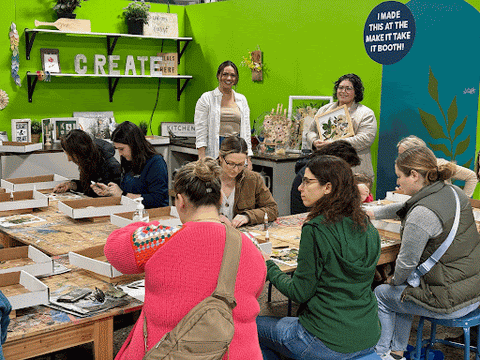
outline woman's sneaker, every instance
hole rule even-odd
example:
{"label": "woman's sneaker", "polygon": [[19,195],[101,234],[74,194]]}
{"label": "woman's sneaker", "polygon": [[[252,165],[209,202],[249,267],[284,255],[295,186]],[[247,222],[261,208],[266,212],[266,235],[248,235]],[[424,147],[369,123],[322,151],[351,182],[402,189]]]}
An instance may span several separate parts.
{"label": "woman's sneaker", "polygon": [[387,353],[381,356],[382,360],[406,360],[406,358],[402,356],[394,354],[392,354],[390,350]]}

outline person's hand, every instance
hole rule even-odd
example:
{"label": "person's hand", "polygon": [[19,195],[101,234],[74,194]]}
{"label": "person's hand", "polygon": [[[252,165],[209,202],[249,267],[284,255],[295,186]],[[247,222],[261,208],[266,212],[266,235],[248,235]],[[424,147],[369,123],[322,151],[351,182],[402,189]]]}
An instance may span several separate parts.
{"label": "person's hand", "polygon": [[64,193],[70,190],[73,190],[73,188],[72,184],[74,184],[73,182],[69,181],[58,184],[54,187],[53,192],[56,193]]}
{"label": "person's hand", "polygon": [[135,199],[142,196],[140,195],[142,194],[135,194],[129,193],[126,195],[128,198]]}
{"label": "person's hand", "polygon": [[323,141],[319,139],[318,139],[314,141],[312,145],[318,150],[319,149],[324,145],[330,142],[330,141],[326,140],[328,141]]}
{"label": "person's hand", "polygon": [[110,182],[108,185],[108,190],[110,195],[113,196],[119,197],[122,196],[123,191],[122,190],[116,183]]}
{"label": "person's hand", "polygon": [[247,215],[241,215],[239,214],[235,216],[231,223],[232,227],[236,228],[248,223],[249,221],[249,219]]}
{"label": "person's hand", "polygon": [[219,214],[219,220],[223,223],[229,226],[232,226],[232,223],[230,221],[225,215],[221,214],[220,216]]}
{"label": "person's hand", "polygon": [[99,196],[105,197],[106,196],[110,196],[110,192],[108,186],[102,183],[94,183],[96,184],[91,184],[90,186],[95,193]]}

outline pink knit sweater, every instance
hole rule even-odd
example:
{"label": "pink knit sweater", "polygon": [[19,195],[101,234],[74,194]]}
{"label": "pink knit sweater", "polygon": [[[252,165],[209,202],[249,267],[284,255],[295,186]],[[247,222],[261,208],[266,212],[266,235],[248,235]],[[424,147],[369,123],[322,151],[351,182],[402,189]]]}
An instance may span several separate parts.
{"label": "pink knit sweater", "polygon": [[[165,241],[150,257],[144,264],[134,254],[135,245],[132,241],[132,235],[139,226],[148,225],[144,223],[135,223],[112,232],[107,241],[104,252],[109,262],[118,270],[127,274],[145,272],[145,301],[141,315],[115,359],[120,360],[141,360],[145,353],[143,335],[143,316],[147,313],[148,335],[148,349],[155,345],[165,333],[169,331],[197,304],[212,293],[216,286],[225,244],[225,229],[222,224],[210,222],[188,222],[176,233]],[[242,234],[242,248],[235,289],[236,307],[233,311],[235,333],[228,352],[228,359],[235,360],[262,360],[262,355],[260,350],[255,319],[260,309],[257,300],[262,291],[266,275],[266,267],[263,257],[256,247],[246,236]],[[149,227],[159,224],[153,221]]]}

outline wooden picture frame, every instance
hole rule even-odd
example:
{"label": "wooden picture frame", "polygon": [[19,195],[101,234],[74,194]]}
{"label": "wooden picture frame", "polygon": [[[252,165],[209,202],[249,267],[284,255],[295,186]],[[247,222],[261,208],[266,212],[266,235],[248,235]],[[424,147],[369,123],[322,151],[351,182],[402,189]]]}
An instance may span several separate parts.
{"label": "wooden picture frame", "polygon": [[332,110],[315,116],[315,122],[316,122],[320,140],[324,141],[327,140],[337,140],[347,138],[355,135],[352,122],[346,105],[343,105]]}
{"label": "wooden picture frame", "polygon": [[289,96],[288,113],[288,118],[292,120],[300,123],[302,133],[301,142],[301,150],[309,149],[306,136],[318,110],[325,105],[333,102],[333,96],[293,96]]}
{"label": "wooden picture frame", "polygon": [[11,122],[11,127],[12,141],[15,142],[25,142],[27,143],[31,142],[31,119],[12,119]]}
{"label": "wooden picture frame", "polygon": [[59,56],[59,50],[57,49],[53,49],[41,48],[40,50],[41,56],[42,68],[44,72],[55,73],[61,73],[60,63]]}
{"label": "wooden picture frame", "polygon": [[53,127],[53,133],[52,142],[60,142],[61,137],[67,135],[69,131],[70,131],[74,129],[78,129],[78,119],[74,117],[70,117],[66,118],[51,118],[50,120],[52,121]]}

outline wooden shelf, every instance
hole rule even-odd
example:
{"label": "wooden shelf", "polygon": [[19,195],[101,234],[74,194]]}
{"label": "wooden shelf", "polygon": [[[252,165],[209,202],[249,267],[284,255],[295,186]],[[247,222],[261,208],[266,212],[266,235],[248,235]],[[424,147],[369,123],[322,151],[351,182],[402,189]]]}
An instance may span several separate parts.
{"label": "wooden shelf", "polygon": [[[33,29],[25,28],[26,46],[26,59],[29,60],[32,47],[37,34],[64,34],[68,36],[76,36],[99,37],[105,37],[107,40],[107,51],[108,55],[112,55],[118,39],[121,38],[133,38],[163,40],[169,40],[177,42],[178,64],[189,42],[193,40],[191,37],[160,37],[126,34],[109,33],[87,32],[66,32],[57,30],[41,29]],[[181,50],[180,47],[182,42],[185,42]]]}
{"label": "wooden shelf", "polygon": [[[180,97],[184,90],[186,85],[192,77],[191,75],[165,75],[161,76],[133,75],[111,75],[107,74],[103,75],[91,74],[83,74],[61,73],[56,74],[51,74],[51,77],[76,77],[103,78],[108,78],[109,86],[109,98],[110,102],[113,102],[113,96],[115,92],[118,82],[120,78],[151,78],[156,79],[160,78],[165,79],[177,79],[177,101],[180,101]],[[38,79],[37,74],[32,72],[27,71],[28,95],[28,101],[32,103],[33,95]],[[183,80],[183,84],[180,82]]]}

